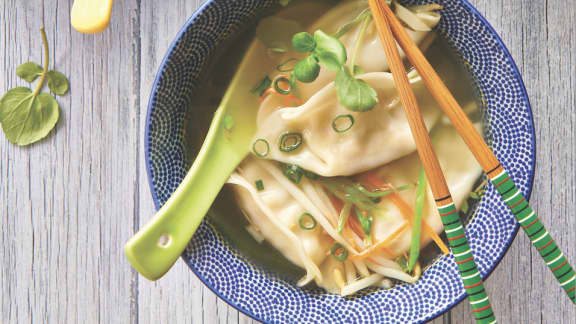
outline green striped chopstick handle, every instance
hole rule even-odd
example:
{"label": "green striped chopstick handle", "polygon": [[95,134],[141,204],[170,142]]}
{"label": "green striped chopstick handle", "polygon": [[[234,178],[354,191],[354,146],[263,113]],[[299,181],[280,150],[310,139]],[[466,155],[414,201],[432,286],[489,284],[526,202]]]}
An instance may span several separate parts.
{"label": "green striped chopstick handle", "polygon": [[500,194],[506,204],[511,210],[513,214],[524,230],[533,244],[573,303],[576,304],[576,274],[564,255],[536,215],[528,203],[505,170],[500,165],[488,173],[490,180]]}
{"label": "green striped chopstick handle", "polygon": [[450,196],[436,200],[437,207],[453,254],[458,268],[460,272],[464,287],[469,298],[469,302],[472,308],[475,319],[480,324],[493,324],[497,322],[479,271],[475,262],[474,257],[468,242],[463,225],[460,220],[459,214]]}

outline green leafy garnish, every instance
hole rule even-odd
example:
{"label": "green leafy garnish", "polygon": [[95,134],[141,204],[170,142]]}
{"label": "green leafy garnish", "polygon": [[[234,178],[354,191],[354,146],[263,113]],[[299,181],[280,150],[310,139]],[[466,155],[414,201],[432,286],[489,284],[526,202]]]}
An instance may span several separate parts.
{"label": "green leafy garnish", "polygon": [[463,214],[467,214],[469,210],[470,207],[467,200],[464,200],[461,206],[461,211]]}
{"label": "green leafy garnish", "polygon": [[353,74],[356,75],[360,74],[364,74],[364,70],[362,69],[363,68],[357,65],[354,65]]}
{"label": "green leafy garnish", "polygon": [[67,78],[61,73],[57,71],[53,70],[47,72],[48,86],[51,92],[52,92],[57,95],[63,95],[67,92],[69,88],[69,84]]}
{"label": "green leafy garnish", "polygon": [[341,244],[337,242],[335,243],[334,243],[330,250],[330,254],[337,260],[341,262],[343,262],[347,259],[348,255],[348,252],[346,248]]}
{"label": "green leafy garnish", "polygon": [[263,96],[261,95],[269,88],[272,83],[272,81],[267,74],[257,85],[252,88],[250,92],[259,96]]}
{"label": "green leafy garnish", "polygon": [[303,174],[304,173],[302,168],[297,165],[293,164],[290,164],[280,163],[283,173],[289,180],[296,184],[299,184],[302,178]]}
{"label": "green leafy garnish", "polygon": [[349,114],[344,114],[346,115],[338,115],[332,122],[332,127],[334,131],[338,133],[342,133],[346,132],[351,129],[354,124],[355,121],[353,116]]}
{"label": "green leafy garnish", "polygon": [[336,76],[335,86],[338,90],[338,99],[341,104],[350,110],[354,111],[363,112],[371,110],[378,102],[378,98],[377,93],[368,83],[361,79],[354,78],[350,71],[346,66],[342,66]]}
{"label": "green leafy garnish", "polygon": [[316,46],[315,53],[318,59],[328,70],[337,71],[340,67],[346,63],[347,58],[346,49],[344,45],[338,39],[331,36],[327,34],[320,30],[317,30],[314,34],[314,39],[316,42]]}
{"label": "green leafy garnish", "polygon": [[301,134],[292,132],[293,133],[286,133],[281,136],[279,142],[279,150],[283,152],[291,152],[295,150],[299,147],[300,147],[303,141],[303,138]]}
{"label": "green leafy garnish", "polygon": [[295,67],[293,73],[296,79],[300,80],[302,82],[309,83],[314,81],[318,77],[320,70],[320,66],[317,59],[314,55],[311,55],[298,62]]}
{"label": "green leafy garnish", "polygon": [[48,135],[50,131],[54,128],[59,118],[59,106],[57,102],[50,94],[41,92],[47,77],[48,83],[51,91],[59,95],[66,93],[68,90],[68,81],[60,72],[52,71],[48,71],[49,57],[49,52],[46,34],[42,26],[41,32],[44,48],[44,67],[32,62],[27,62],[19,66],[16,71],[17,76],[29,82],[33,82],[38,76],[40,78],[34,91],[26,87],[18,87],[8,90],[4,96],[0,99],[0,121],[3,130],[7,138],[11,143],[22,146],[37,142]]}
{"label": "green leafy garnish", "polygon": [[256,180],[255,183],[257,190],[260,191],[264,190],[264,185],[262,180]]}
{"label": "green leafy garnish", "polygon": [[342,233],[344,226],[346,223],[350,214],[351,209],[352,205],[350,202],[346,202],[343,207],[339,218],[338,221],[338,232],[341,233]]}
{"label": "green leafy garnish", "polygon": [[305,230],[311,230],[315,229],[317,225],[317,221],[315,219],[310,213],[306,212],[300,216],[299,223],[300,227]]}
{"label": "green leafy garnish", "polygon": [[304,171],[304,176],[308,178],[308,179],[315,180],[319,178],[319,177],[320,176],[315,173],[311,171],[305,170]]}
{"label": "green leafy garnish", "polygon": [[278,65],[276,69],[280,72],[289,72],[293,70],[298,60],[294,58],[291,58]]}
{"label": "green leafy garnish", "polygon": [[[302,52],[311,52],[308,56],[297,63],[292,75],[301,82],[309,83],[315,81],[319,74],[321,63],[326,69],[337,72],[335,85],[338,90],[338,96],[339,102],[349,110],[361,112],[371,110],[378,102],[377,92],[367,83],[360,79],[354,78],[354,74],[363,72],[360,67],[356,67],[353,63],[355,73],[352,74],[346,65],[347,57],[346,49],[342,42],[335,37],[329,35],[321,30],[317,30],[313,36],[307,33],[298,33],[293,38],[293,46]],[[369,16],[363,15],[363,30],[365,30]]]}
{"label": "green leafy garnish", "polygon": [[307,52],[313,52],[316,47],[316,42],[313,36],[310,34],[306,32],[302,32],[295,34],[292,39],[292,44],[295,49],[300,52],[306,53]]}
{"label": "green leafy garnish", "polygon": [[460,209],[463,214],[467,214],[470,209],[469,199],[474,200],[480,200],[483,195],[485,190],[486,180],[484,180],[479,186],[472,191],[467,199],[463,201],[461,206]]}
{"label": "green leafy garnish", "polygon": [[422,224],[422,216],[423,212],[426,193],[426,189],[427,181],[425,172],[423,167],[421,167],[420,170],[416,192],[416,198],[414,212],[414,220],[413,225],[410,252],[408,266],[408,271],[412,271],[412,270],[418,259],[419,254],[420,250],[420,240]]}
{"label": "green leafy garnish", "polygon": [[226,131],[231,131],[235,124],[234,118],[230,115],[225,115],[224,118],[223,123],[224,121],[224,127]]}
{"label": "green leafy garnish", "polygon": [[42,66],[38,65],[37,63],[31,62],[27,62],[18,66],[16,70],[16,75],[21,78],[30,83],[34,81],[36,78],[42,74],[43,70]]}
{"label": "green leafy garnish", "polygon": [[396,259],[396,263],[401,267],[404,272],[409,273],[410,273],[410,270],[408,268],[408,262],[405,256],[401,256]]}
{"label": "green leafy garnish", "polygon": [[260,139],[255,140],[252,147],[254,154],[261,158],[265,157],[269,154],[270,150],[270,146],[268,142],[264,139],[258,138]]}
{"label": "green leafy garnish", "polygon": [[371,212],[367,210],[362,210],[355,206],[355,213],[364,233],[366,234],[366,240],[369,245],[372,243],[372,235],[371,230],[373,221],[373,217]]}

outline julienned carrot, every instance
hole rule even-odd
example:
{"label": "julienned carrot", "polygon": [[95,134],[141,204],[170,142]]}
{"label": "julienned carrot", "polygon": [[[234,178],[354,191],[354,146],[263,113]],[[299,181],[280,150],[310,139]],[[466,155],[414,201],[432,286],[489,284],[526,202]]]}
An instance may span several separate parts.
{"label": "julienned carrot", "polygon": [[[400,211],[404,218],[412,225],[413,221],[413,211],[411,207],[397,194],[392,194],[386,197],[391,200],[396,206]],[[422,228],[425,234],[429,235],[432,239],[442,251],[446,255],[450,253],[450,251],[435,231],[424,221],[422,223]],[[386,185],[376,174],[368,172],[369,173],[364,173],[361,177],[362,180],[371,186],[375,188],[379,188],[386,187]]]}
{"label": "julienned carrot", "polygon": [[362,259],[366,258],[370,256],[374,253],[380,250],[384,250],[388,254],[394,254],[385,247],[400,235],[405,229],[409,224],[406,222],[398,228],[384,240],[376,243],[368,249],[357,255],[350,257],[353,259]]}
{"label": "julienned carrot", "polygon": [[283,104],[288,107],[294,106],[291,104],[295,104],[297,106],[302,104],[302,100],[292,94],[283,95],[278,92],[273,88],[269,88],[264,91],[262,95],[259,99],[259,103],[261,103],[265,100],[268,95],[279,95],[283,96],[284,100]]}
{"label": "julienned carrot", "polygon": [[[389,196],[389,199],[395,204],[397,208],[399,208],[405,219],[407,219],[412,226],[413,220],[412,218],[414,214],[412,209],[401,197],[395,194]],[[424,221],[422,223],[422,228],[425,234],[429,235],[436,244],[442,250],[443,254],[447,255],[451,252],[435,231]]]}

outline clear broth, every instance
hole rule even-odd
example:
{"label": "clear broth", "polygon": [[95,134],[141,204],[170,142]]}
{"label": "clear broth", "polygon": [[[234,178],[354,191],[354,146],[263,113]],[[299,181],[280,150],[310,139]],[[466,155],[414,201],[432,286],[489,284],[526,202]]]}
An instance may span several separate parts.
{"label": "clear broth", "polygon": [[[247,48],[254,36],[256,25],[255,22],[221,45],[202,73],[201,84],[192,95],[187,113],[185,130],[186,156],[188,164],[191,165],[201,146],[209,127],[214,112],[218,106]],[[235,251],[256,266],[293,282],[304,275],[304,270],[294,265],[266,241],[259,244],[245,229],[248,224],[242,213],[237,206],[233,192],[226,186],[221,192],[212,206],[208,216],[209,223],[216,229]],[[427,58],[460,103],[473,101],[477,106],[468,113],[474,121],[482,121],[481,97],[471,75],[459,58],[448,41],[438,36],[426,52]],[[421,251],[420,262],[425,269],[442,255],[434,244],[430,244]],[[475,211],[477,201],[469,199],[470,210],[462,219],[466,224]],[[277,11],[269,11],[264,16],[277,13]],[[482,182],[481,177],[473,188]],[[447,242],[446,237],[442,234],[443,241]],[[317,2],[332,2],[319,0]]]}

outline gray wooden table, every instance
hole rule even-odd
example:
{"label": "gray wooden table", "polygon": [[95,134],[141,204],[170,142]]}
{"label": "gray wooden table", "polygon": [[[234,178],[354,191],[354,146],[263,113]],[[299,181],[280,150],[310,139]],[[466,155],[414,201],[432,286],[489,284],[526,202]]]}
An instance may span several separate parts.
{"label": "gray wooden table", "polygon": [[[26,85],[14,75],[16,65],[29,60],[42,61],[39,27],[45,24],[56,68],[70,77],[71,93],[58,99],[61,105],[61,118],[55,133],[41,143],[25,148],[15,147],[0,134],[0,323],[249,323],[254,322],[226,304],[205,287],[181,261],[159,282],[151,283],[139,277],[124,259],[122,248],[125,241],[155,213],[145,172],[142,137],[148,98],[155,73],[171,41],[181,26],[200,4],[201,0],[116,0],[109,30],[95,36],[82,35],[70,28],[69,17],[71,0],[0,0],[0,94],[17,85]],[[522,73],[533,105],[537,137],[537,169],[531,204],[572,261],[576,262],[576,90],[576,2],[572,0],[471,0],[498,31],[509,48]],[[576,323],[576,309],[569,301],[524,235],[520,234],[498,268],[487,281],[487,287],[500,323]],[[462,302],[449,314],[433,322],[473,323],[470,307]]]}

